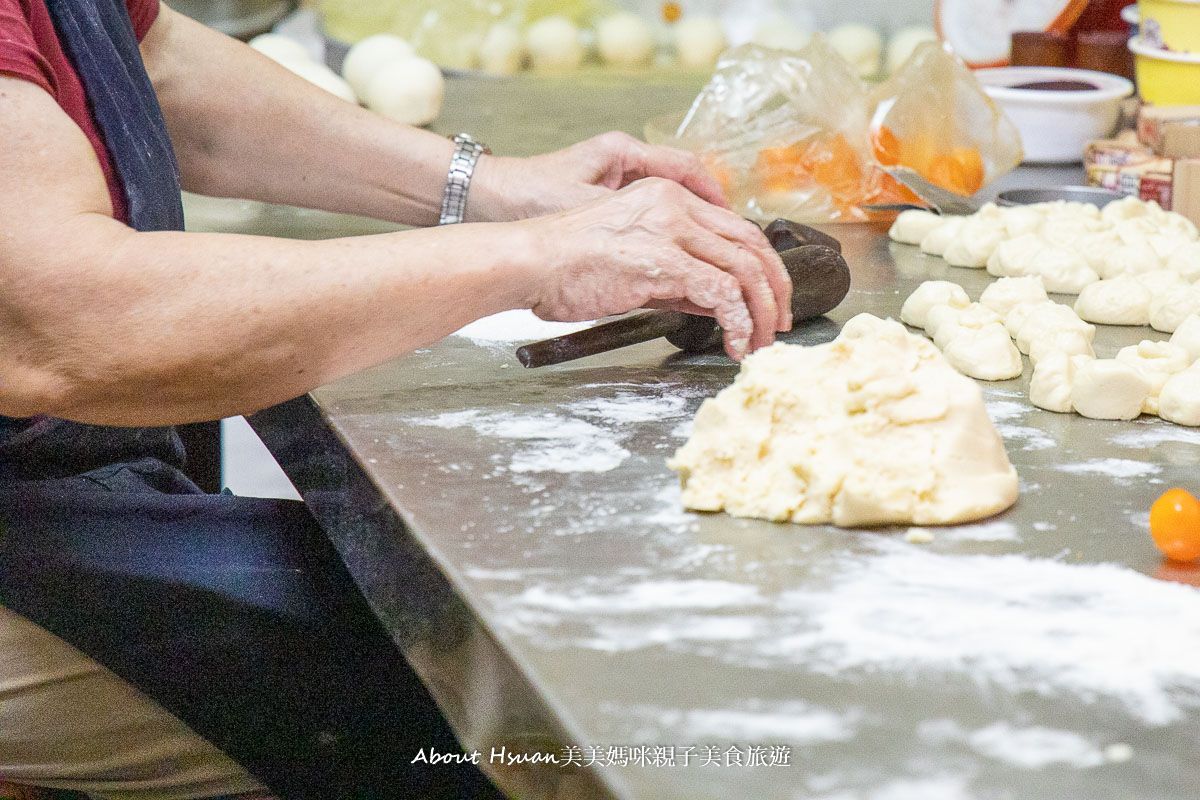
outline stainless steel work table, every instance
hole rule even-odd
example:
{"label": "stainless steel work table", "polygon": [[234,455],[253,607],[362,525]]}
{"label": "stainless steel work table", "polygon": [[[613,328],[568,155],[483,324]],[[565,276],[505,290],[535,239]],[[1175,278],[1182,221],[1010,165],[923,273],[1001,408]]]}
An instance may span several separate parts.
{"label": "stainless steel work table", "polygon": [[[508,342],[458,336],[255,416],[254,425],[326,528],[373,607],[430,686],[469,749],[551,753],[579,765],[506,767],[492,771],[515,797],[556,797],[936,800],[942,798],[1194,798],[1200,795],[1200,600],[1196,570],[1166,568],[1146,535],[1148,508],[1171,485],[1197,486],[1200,433],[1146,417],[1127,424],[1033,410],[1027,401],[1028,377],[982,387],[1022,483],[1017,505],[992,521],[933,530],[932,544],[908,544],[901,529],[861,531],[775,524],[684,512],[665,460],[683,441],[698,403],[730,383],[737,368],[718,354],[684,358],[662,341],[536,372],[521,369]],[[469,130],[505,153],[539,152],[615,126],[636,133],[647,116],[684,107],[698,84],[678,79],[622,80],[592,76],[579,85],[538,79],[453,81],[440,131]],[[925,278],[951,278],[977,298],[988,277],[889,242],[877,225],[832,226],[854,271],[852,293],[834,314],[782,337],[803,345],[827,341],[856,312],[897,316],[902,299]],[[1105,327],[1096,336],[1100,355],[1158,333]]]}

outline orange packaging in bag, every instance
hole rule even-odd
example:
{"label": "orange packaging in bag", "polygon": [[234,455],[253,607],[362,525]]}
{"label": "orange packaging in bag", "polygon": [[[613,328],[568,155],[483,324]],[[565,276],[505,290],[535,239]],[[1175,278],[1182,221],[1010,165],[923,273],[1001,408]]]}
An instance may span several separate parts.
{"label": "orange packaging in bag", "polygon": [[[727,52],[686,115],[651,120],[645,128],[648,141],[694,150],[721,183],[735,211],[764,223],[779,216],[805,222],[860,221],[874,218],[862,205],[920,201],[880,167],[910,165],[933,182],[967,195],[1020,162],[1017,132],[983,93],[968,69],[937,45],[930,46],[934,52],[919,59],[916,54],[892,80],[871,92],[848,63],[818,34],[804,49],[790,53],[749,44]],[[912,119],[913,97],[928,103],[928,87],[919,87],[920,80],[935,80],[943,95],[928,112],[928,123]],[[968,135],[976,127],[995,136],[981,138]],[[959,125],[958,116],[970,121]]]}
{"label": "orange packaging in bag", "polygon": [[891,78],[873,89],[869,97],[873,110],[870,133],[875,156],[879,164],[908,166],[935,184],[964,195],[973,195],[990,181],[1014,168],[1022,159],[1019,134],[1013,124],[987,94],[963,62],[938,43],[923,43]]}

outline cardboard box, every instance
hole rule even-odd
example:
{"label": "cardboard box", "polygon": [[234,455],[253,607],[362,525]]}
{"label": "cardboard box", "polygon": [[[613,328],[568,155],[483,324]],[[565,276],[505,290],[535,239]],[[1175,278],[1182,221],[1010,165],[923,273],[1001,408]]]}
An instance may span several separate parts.
{"label": "cardboard box", "polygon": [[1182,124],[1200,124],[1200,106],[1164,106],[1160,107],[1145,105],[1139,110],[1137,122],[1137,137],[1139,141],[1159,154],[1163,145],[1164,131],[1167,125]]}
{"label": "cardboard box", "polygon": [[[1182,214],[1200,227],[1200,150],[1196,150],[1195,157],[1168,157],[1157,154],[1145,145],[1123,138],[1114,140],[1103,140],[1090,143],[1086,149],[1084,162],[1089,184],[1157,203],[1163,208]],[[1187,150],[1193,141],[1187,138],[1175,139],[1174,135],[1166,137],[1166,143]],[[1194,129],[1200,136],[1200,125],[1188,125],[1188,129]]]}

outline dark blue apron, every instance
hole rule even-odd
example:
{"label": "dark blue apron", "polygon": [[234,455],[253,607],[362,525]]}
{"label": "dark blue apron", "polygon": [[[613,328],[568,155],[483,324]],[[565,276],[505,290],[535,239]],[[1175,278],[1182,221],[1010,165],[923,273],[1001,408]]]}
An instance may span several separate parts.
{"label": "dark blue apron", "polygon": [[[302,503],[204,494],[180,472],[183,451],[173,428],[105,428],[45,418],[22,420],[0,417],[0,603],[55,633],[145,692],[285,798],[499,798],[478,769],[408,763],[423,746],[451,752],[459,746],[428,694],[363,599],[328,540]],[[66,53],[82,79],[93,114],[128,200],[131,224],[140,231],[183,229],[178,166],[122,0],[45,0]]]}

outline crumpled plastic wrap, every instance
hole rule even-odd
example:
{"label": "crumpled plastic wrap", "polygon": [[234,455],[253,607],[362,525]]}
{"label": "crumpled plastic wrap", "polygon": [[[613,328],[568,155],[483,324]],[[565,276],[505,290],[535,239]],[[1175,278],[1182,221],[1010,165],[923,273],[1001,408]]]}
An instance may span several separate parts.
{"label": "crumpled plastic wrap", "polygon": [[[971,194],[984,183],[1015,167],[1021,158],[1017,131],[989,99],[966,67],[938,45],[923,45],[892,79],[872,90],[820,34],[800,51],[787,52],[748,44],[727,52],[681,122],[654,120],[646,125],[647,140],[695,151],[723,186],[734,210],[761,223],[779,217],[808,222],[861,221],[874,218],[862,205],[918,201],[881,168],[879,154],[891,165],[910,166],[944,188]],[[922,146],[905,149],[910,135]],[[920,154],[922,163],[908,163]]]}
{"label": "crumpled plastic wrap", "polygon": [[896,74],[869,93],[873,112],[871,124],[872,145],[877,162],[885,166],[902,165],[913,169],[935,184],[967,196],[1019,164],[1022,158],[1019,134],[1015,126],[985,92],[968,67],[939,44],[930,42],[919,46]]}

